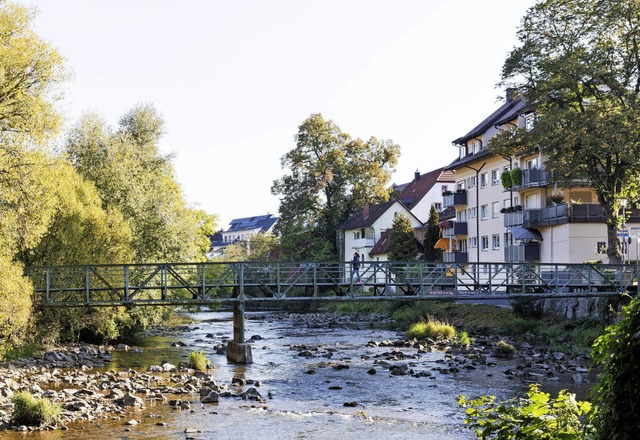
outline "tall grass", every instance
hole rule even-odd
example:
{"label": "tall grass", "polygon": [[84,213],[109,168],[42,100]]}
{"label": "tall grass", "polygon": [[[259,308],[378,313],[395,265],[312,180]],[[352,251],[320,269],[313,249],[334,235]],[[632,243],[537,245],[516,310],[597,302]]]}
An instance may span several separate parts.
{"label": "tall grass", "polygon": [[206,371],[210,366],[210,362],[204,353],[199,351],[195,351],[190,353],[189,358],[189,366],[194,369],[198,371]]}
{"label": "tall grass", "polygon": [[11,420],[13,424],[21,425],[34,426],[49,425],[57,423],[60,419],[62,409],[60,405],[52,403],[45,399],[36,398],[29,392],[24,391],[16,393],[12,400],[14,408]]}
{"label": "tall grass", "polygon": [[430,316],[425,320],[412,324],[406,334],[409,339],[413,339],[414,338],[420,340],[426,339],[441,340],[447,341],[452,339],[456,334],[454,327],[448,324],[445,324]]}

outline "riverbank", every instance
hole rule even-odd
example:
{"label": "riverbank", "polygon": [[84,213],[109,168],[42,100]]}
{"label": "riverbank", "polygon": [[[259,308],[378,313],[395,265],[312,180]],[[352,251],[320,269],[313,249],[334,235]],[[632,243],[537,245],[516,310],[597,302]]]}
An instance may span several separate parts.
{"label": "riverbank", "polygon": [[[249,314],[248,328],[263,329],[268,333],[255,332],[249,341],[262,365],[245,369],[229,368],[226,377],[216,369],[199,374],[180,362],[144,361],[148,348],[75,345],[46,352],[39,358],[13,362],[0,368],[0,394],[3,398],[0,423],[4,429],[30,430],[26,427],[12,427],[9,422],[11,414],[10,394],[22,390],[29,390],[35,395],[61,404],[64,409],[61,424],[40,429],[67,429],[70,424],[81,426],[87,421],[107,420],[125,430],[135,430],[140,423],[168,423],[148,417],[160,408],[170,407],[186,414],[226,405],[224,401],[238,401],[245,406],[266,410],[286,408],[281,383],[272,375],[283,368],[294,368],[286,374],[300,377],[300,388],[291,392],[307,395],[310,402],[322,402],[334,411],[356,411],[371,410],[372,401],[366,388],[375,383],[381,388],[376,392],[400,406],[405,402],[396,381],[403,377],[403,386],[448,388],[451,380],[473,384],[486,384],[488,378],[497,384],[512,382],[515,390],[521,389],[526,382],[540,382],[548,388],[586,388],[591,378],[587,373],[588,357],[568,356],[551,350],[513,341],[517,351],[514,359],[506,360],[494,356],[495,345],[504,338],[497,335],[471,335],[476,341],[467,349],[433,341],[407,341],[400,333],[369,330],[378,326],[393,325],[392,321],[382,315],[355,314],[344,316],[335,314],[314,313],[310,314]],[[219,369],[227,368],[223,348],[231,330],[213,331],[209,322],[195,322],[190,325],[167,329],[156,329],[150,336],[161,335],[184,353],[195,350],[204,351]],[[128,357],[140,365],[120,368],[117,359]],[[316,389],[325,380],[332,382],[324,387],[328,395],[304,388],[306,384]],[[279,342],[292,331],[286,329],[296,329],[297,338],[289,344]],[[456,407],[452,401],[446,408]],[[354,346],[347,345],[354,339]]]}

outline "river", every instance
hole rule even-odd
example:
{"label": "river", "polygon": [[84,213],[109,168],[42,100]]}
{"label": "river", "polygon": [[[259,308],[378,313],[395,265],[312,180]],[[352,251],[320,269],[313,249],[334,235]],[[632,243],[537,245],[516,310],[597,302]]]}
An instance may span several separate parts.
{"label": "river", "polygon": [[[189,352],[199,349],[207,355],[216,368],[211,371],[218,383],[229,384],[234,376],[260,382],[258,389],[267,402],[262,403],[233,398],[222,398],[218,404],[200,404],[198,396],[192,396],[192,410],[179,410],[160,403],[127,414],[120,420],[104,420],[70,424],[68,430],[25,434],[13,432],[0,433],[0,440],[17,438],[60,439],[234,439],[390,439],[451,440],[476,438],[463,424],[463,413],[457,406],[457,395],[464,394],[471,397],[489,393],[503,399],[522,394],[528,385],[502,375],[509,363],[451,374],[442,374],[435,369],[444,364],[446,354],[439,352],[418,353],[414,348],[401,348],[402,352],[413,358],[397,361],[406,364],[416,372],[431,372],[431,377],[395,376],[375,360],[392,348],[367,346],[368,341],[398,340],[397,331],[374,327],[364,323],[317,328],[289,320],[278,314],[246,312],[246,336],[259,335],[260,339],[253,342],[253,363],[245,366],[228,363],[225,356],[215,354],[215,344],[233,335],[231,312],[211,312],[191,315],[189,330],[173,336],[149,337],[142,346],[142,353],[116,351],[110,369],[133,368],[143,372],[148,365],[166,361],[176,364],[187,359]],[[300,356],[300,345],[319,348],[313,356]],[[141,423],[130,428],[124,423],[133,418]],[[171,347],[170,343],[178,340],[185,343],[185,347]]]}

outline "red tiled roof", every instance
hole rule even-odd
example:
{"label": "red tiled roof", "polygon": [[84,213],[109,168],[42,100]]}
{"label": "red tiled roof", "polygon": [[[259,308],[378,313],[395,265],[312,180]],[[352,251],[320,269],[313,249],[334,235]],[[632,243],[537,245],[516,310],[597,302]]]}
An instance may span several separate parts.
{"label": "red tiled roof", "polygon": [[455,182],[455,171],[449,170],[444,170],[444,168],[440,168],[421,175],[416,179],[408,183],[398,186],[402,188],[397,198],[408,207],[411,208],[417,204],[438,182]]}
{"label": "red tiled roof", "polygon": [[384,254],[388,253],[389,246],[389,242],[388,237],[389,229],[381,232],[380,238],[375,244],[369,253],[370,256]]}
{"label": "red tiled roof", "polygon": [[344,230],[362,228],[370,226],[392,206],[397,201],[392,200],[387,202],[373,205],[369,205],[369,215],[365,218],[362,211],[361,211],[353,215],[342,224],[339,228],[340,230]]}

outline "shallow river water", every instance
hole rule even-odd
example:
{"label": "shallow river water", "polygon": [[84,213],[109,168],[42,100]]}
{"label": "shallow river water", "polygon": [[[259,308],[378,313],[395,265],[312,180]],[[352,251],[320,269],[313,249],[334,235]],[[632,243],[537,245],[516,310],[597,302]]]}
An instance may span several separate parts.
{"label": "shallow river water", "polygon": [[[114,352],[114,360],[108,369],[131,368],[144,371],[148,365],[168,361],[175,364],[186,359],[192,350],[204,351],[216,368],[210,371],[218,383],[229,384],[234,376],[260,381],[259,391],[267,402],[263,403],[222,397],[219,404],[200,404],[198,396],[192,396],[192,410],[179,410],[164,404],[156,404],[129,414],[123,419],[69,424],[69,430],[26,434],[11,432],[0,433],[0,440],[17,438],[58,439],[234,439],[367,439],[440,440],[474,439],[474,434],[463,426],[463,413],[457,406],[457,396],[463,394],[472,397],[484,394],[496,395],[500,399],[522,394],[528,385],[507,378],[502,372],[507,366],[484,367],[454,374],[442,374],[432,369],[442,365],[444,353],[422,353],[418,358],[396,362],[409,364],[414,371],[431,371],[433,377],[391,376],[388,370],[374,363],[375,356],[393,350],[385,347],[367,347],[367,341],[398,340],[398,332],[366,326],[335,326],[328,328],[312,328],[280,319],[269,313],[246,313],[245,336],[258,335],[262,338],[253,343],[253,363],[244,367],[228,363],[225,356],[215,354],[214,344],[232,336],[231,312],[212,312],[193,315],[192,330],[172,337],[155,337],[147,339],[142,353]],[[320,345],[332,352],[331,357],[304,357],[290,347],[297,344]],[[140,421],[140,425],[128,427],[123,423],[133,418]],[[328,363],[338,363],[350,367],[336,370]],[[187,347],[169,347],[176,340],[184,342]],[[418,350],[402,348],[403,353],[414,355]],[[356,407],[343,406],[348,402],[358,402]],[[376,368],[376,374],[366,373],[372,368]]]}

